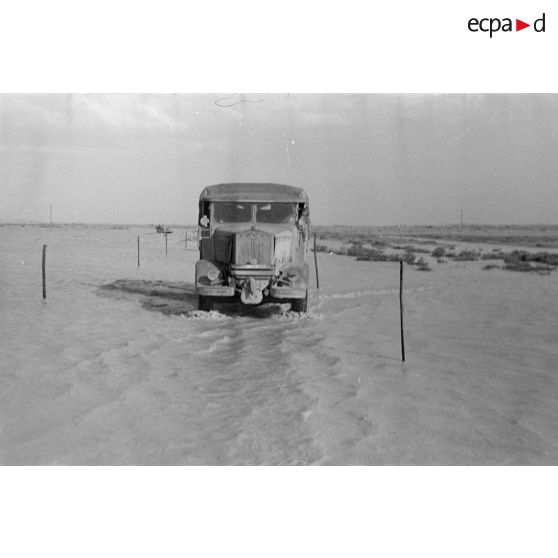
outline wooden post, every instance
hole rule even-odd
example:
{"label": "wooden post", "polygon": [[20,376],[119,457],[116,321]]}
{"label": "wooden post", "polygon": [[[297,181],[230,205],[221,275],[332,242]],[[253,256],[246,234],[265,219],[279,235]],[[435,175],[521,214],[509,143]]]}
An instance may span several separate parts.
{"label": "wooden post", "polygon": [[140,266],[140,236],[138,236],[137,239],[137,263],[138,269]]}
{"label": "wooden post", "polygon": [[165,254],[166,256],[168,252],[167,247],[168,234],[169,233],[165,232]]}
{"label": "wooden post", "polygon": [[43,245],[42,256],[42,287],[43,299],[46,299],[46,252],[47,244]]}
{"label": "wooden post", "polygon": [[317,259],[316,240],[316,232],[314,235],[314,256],[316,275],[316,280],[317,288],[319,291],[320,286],[319,285],[319,276]]}
{"label": "wooden post", "polygon": [[402,361],[405,362],[405,351],[404,338],[403,315],[403,262],[404,261],[400,260],[400,291],[399,295],[400,305],[400,316],[401,338],[401,343]]}

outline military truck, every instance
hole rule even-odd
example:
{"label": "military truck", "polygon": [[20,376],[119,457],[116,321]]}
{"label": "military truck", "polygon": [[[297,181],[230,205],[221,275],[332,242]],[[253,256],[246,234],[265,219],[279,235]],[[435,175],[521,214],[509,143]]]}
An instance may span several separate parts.
{"label": "military truck", "polygon": [[303,189],[288,185],[269,183],[230,183],[208,186],[202,190],[199,200],[199,217],[198,221],[200,257],[195,267],[195,282],[199,310],[211,311],[215,302],[239,302],[245,305],[257,305],[268,302],[290,303],[292,311],[303,312],[307,311],[308,291],[308,247],[310,235],[309,204],[308,198]]}

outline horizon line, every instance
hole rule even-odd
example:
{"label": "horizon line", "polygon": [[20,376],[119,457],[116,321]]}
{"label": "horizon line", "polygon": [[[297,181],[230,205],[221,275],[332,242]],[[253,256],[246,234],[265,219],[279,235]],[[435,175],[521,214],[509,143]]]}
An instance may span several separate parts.
{"label": "horizon line", "polygon": [[[454,227],[458,228],[477,227],[558,227],[558,223],[543,223],[539,222],[527,223],[506,223],[498,224],[478,222],[461,223],[457,222],[455,223],[446,223],[434,224],[430,223],[422,224],[388,224],[381,225],[359,224],[351,224],[349,225],[341,223],[329,224],[312,224],[311,227],[335,227],[358,228],[395,228],[414,227],[443,228]],[[20,221],[14,221],[0,220],[0,226],[12,225],[57,227],[58,226],[93,226],[104,227],[108,226],[119,227],[155,227],[162,223],[128,223],[106,222],[72,222]],[[181,228],[196,228],[199,226],[195,224],[168,223],[164,226],[169,226]]]}

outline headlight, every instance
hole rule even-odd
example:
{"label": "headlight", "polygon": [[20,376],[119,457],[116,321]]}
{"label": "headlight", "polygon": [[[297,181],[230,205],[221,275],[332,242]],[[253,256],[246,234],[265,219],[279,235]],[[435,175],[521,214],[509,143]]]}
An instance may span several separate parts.
{"label": "headlight", "polygon": [[212,263],[206,260],[199,260],[196,264],[196,284],[205,285],[210,285],[219,284],[223,282],[223,276],[219,268]]}
{"label": "headlight", "polygon": [[220,276],[220,271],[217,269],[212,269],[207,272],[207,276],[210,281],[216,281]]}

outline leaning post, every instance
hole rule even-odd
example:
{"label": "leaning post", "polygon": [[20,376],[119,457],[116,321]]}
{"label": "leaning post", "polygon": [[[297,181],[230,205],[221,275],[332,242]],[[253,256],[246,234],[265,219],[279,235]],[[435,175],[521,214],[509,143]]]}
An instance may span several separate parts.
{"label": "leaning post", "polygon": [[316,283],[318,291],[320,289],[319,282],[319,276],[317,259],[316,240],[316,233],[314,233],[314,258],[316,274]]}

